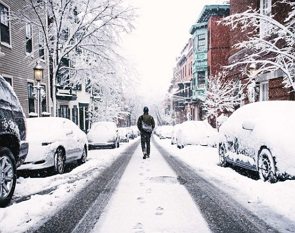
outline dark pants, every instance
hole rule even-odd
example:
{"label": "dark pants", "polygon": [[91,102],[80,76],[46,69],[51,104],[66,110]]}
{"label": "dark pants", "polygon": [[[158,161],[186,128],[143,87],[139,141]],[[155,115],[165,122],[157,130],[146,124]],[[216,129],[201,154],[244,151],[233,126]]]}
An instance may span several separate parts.
{"label": "dark pants", "polygon": [[145,152],[145,147],[146,149],[147,156],[148,155],[150,155],[150,140],[151,134],[145,133],[141,133],[141,142],[142,152]]}

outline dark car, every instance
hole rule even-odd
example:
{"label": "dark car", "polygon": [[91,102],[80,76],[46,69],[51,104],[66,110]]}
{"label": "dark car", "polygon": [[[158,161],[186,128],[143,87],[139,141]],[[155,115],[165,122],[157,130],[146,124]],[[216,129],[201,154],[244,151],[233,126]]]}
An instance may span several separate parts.
{"label": "dark car", "polygon": [[18,99],[10,85],[4,78],[0,76],[0,207],[6,206],[10,201],[14,192],[15,187],[16,183],[16,168],[22,164],[26,157],[28,152],[28,143],[24,140],[26,140],[26,132],[25,117]]}

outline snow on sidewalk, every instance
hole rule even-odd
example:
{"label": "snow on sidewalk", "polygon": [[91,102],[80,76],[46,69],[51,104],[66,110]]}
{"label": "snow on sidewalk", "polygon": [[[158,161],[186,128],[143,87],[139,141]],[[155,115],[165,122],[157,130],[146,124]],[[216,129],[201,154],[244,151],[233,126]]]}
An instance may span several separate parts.
{"label": "snow on sidewalk", "polygon": [[138,147],[126,169],[119,184],[110,201],[99,221],[94,228],[93,233],[103,232],[104,233],[114,233],[118,232],[122,233],[143,232],[149,233],[154,232],[175,232],[179,233],[184,232],[190,233],[197,232],[210,232],[208,225],[201,215],[200,211],[191,198],[185,187],[179,184],[176,175],[152,144],[151,153],[151,158],[144,160],[142,158],[141,148]]}

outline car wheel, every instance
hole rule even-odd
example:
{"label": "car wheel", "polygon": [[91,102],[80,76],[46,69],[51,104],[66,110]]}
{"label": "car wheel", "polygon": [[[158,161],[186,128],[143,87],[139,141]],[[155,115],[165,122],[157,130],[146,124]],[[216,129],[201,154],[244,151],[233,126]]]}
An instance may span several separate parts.
{"label": "car wheel", "polygon": [[54,158],[54,172],[58,174],[63,174],[64,172],[65,164],[64,151],[60,148],[58,148],[55,153]]}
{"label": "car wheel", "polygon": [[84,146],[81,158],[78,160],[78,164],[80,165],[86,162],[87,156],[86,146]]}
{"label": "car wheel", "polygon": [[259,154],[258,157],[258,170],[260,179],[261,179],[264,181],[268,181],[272,183],[275,183],[277,180],[276,174],[276,170],[275,166],[274,159],[271,153],[268,149],[262,149]]}
{"label": "car wheel", "polygon": [[1,167],[0,174],[0,207],[5,207],[10,201],[14,192],[16,183],[16,163],[13,155],[11,151],[7,148],[0,148],[0,169]]}
{"label": "car wheel", "polygon": [[219,156],[219,165],[222,167],[226,167],[228,165],[226,160],[225,157],[226,152],[226,148],[224,143],[220,143],[219,146],[218,150]]}

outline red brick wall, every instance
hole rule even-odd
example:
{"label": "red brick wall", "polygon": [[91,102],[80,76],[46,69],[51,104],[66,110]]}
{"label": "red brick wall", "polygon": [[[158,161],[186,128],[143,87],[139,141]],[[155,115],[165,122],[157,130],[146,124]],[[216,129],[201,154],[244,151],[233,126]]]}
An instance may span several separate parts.
{"label": "red brick wall", "polygon": [[218,23],[222,18],[223,17],[214,16],[210,18],[208,25],[209,39],[208,44],[209,42],[208,57],[208,62],[209,70],[211,75],[214,75],[223,70],[223,66],[227,65],[228,56],[229,56],[230,47],[230,43],[229,28],[226,26],[222,24]]}
{"label": "red brick wall", "polygon": [[290,93],[290,89],[284,88],[284,84],[282,82],[282,78],[277,78],[269,81],[269,100],[294,100],[294,93]]}

